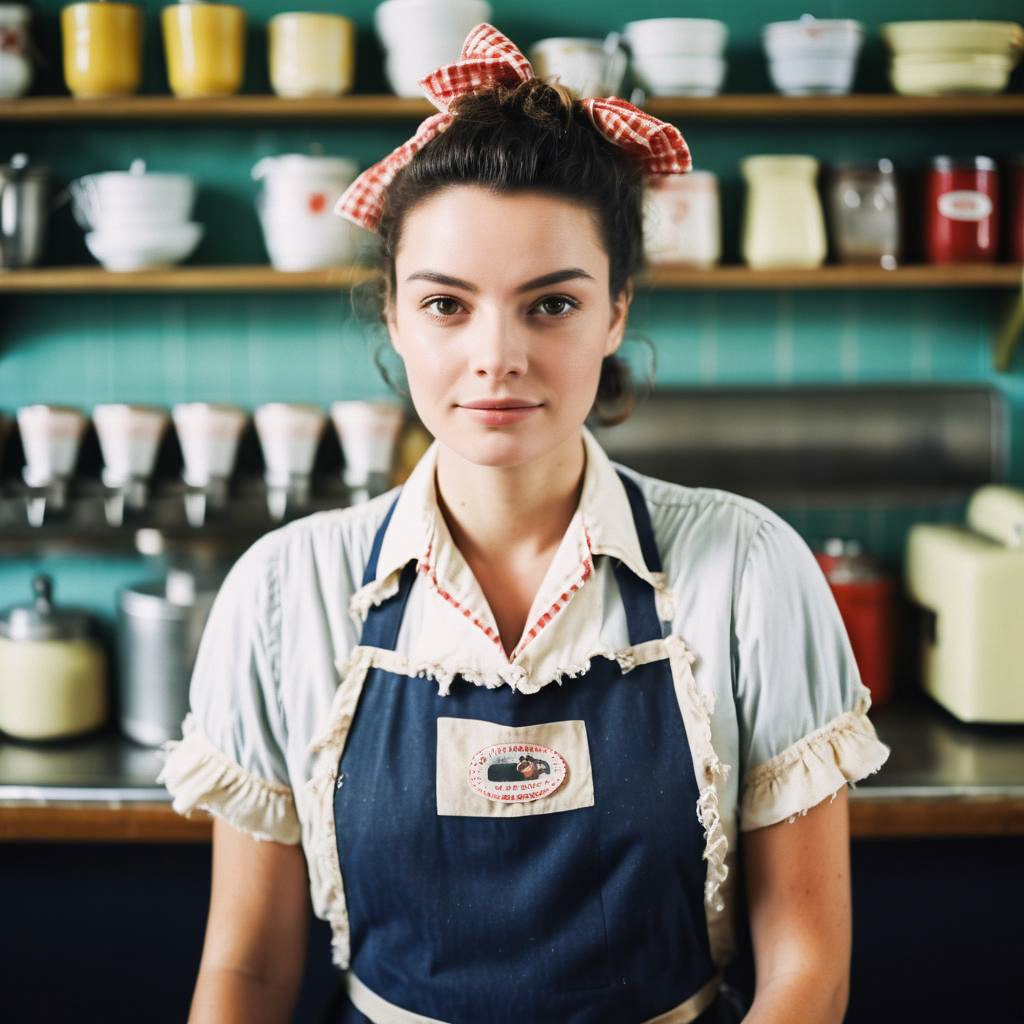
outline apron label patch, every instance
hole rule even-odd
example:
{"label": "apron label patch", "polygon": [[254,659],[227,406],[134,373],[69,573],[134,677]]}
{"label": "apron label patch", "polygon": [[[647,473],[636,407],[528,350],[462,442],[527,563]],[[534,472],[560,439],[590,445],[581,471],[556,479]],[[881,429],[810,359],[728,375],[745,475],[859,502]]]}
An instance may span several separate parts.
{"label": "apron label patch", "polygon": [[514,726],[484,720],[441,716],[437,718],[436,773],[436,807],[438,815],[501,818],[522,818],[580,810],[595,806],[594,780],[585,721],[578,719]]}
{"label": "apron label patch", "polygon": [[562,786],[568,774],[567,761],[554,749],[545,745],[526,743],[498,743],[485,747],[474,754],[469,764],[469,783],[473,790],[490,800],[501,802],[523,802],[537,800],[552,794]]}

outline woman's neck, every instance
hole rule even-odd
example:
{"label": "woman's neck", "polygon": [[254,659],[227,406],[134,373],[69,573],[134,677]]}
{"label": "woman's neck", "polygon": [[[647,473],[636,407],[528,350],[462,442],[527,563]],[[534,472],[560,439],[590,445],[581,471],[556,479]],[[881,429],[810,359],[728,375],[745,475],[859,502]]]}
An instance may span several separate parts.
{"label": "woman's neck", "polygon": [[538,556],[557,548],[579,504],[586,458],[582,436],[578,433],[541,458],[520,466],[502,467],[481,466],[469,462],[442,445],[438,454],[436,477],[438,503],[454,541],[468,561],[480,560],[492,564],[507,558]]}

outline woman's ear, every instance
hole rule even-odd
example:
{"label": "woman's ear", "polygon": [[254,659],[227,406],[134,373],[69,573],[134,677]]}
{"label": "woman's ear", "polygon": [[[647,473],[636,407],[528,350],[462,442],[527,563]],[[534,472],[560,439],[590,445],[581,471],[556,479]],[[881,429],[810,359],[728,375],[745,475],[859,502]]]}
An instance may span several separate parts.
{"label": "woman's ear", "polygon": [[609,331],[604,353],[606,357],[615,353],[622,344],[630,307],[634,293],[634,286],[633,279],[629,278],[617,297],[612,304]]}

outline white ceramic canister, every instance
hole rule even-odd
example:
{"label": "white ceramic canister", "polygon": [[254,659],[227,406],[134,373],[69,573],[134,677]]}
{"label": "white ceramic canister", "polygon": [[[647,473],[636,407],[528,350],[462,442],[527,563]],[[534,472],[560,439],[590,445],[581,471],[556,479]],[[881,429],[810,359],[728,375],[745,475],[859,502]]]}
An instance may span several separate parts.
{"label": "white ceramic canister", "polygon": [[0,728],[9,735],[26,740],[48,740],[84,734],[103,724],[109,715],[109,702],[106,657],[98,638],[94,617],[83,611],[55,607],[52,598],[52,578],[42,573],[33,577],[34,603],[10,608],[0,615]]}
{"label": "white ceramic canister", "polygon": [[676,263],[700,267],[711,267],[719,261],[721,252],[720,207],[717,176],[707,171],[692,171],[683,175],[652,176],[646,183],[644,197],[644,247],[647,258],[651,263]]}
{"label": "white ceramic canister", "polygon": [[252,169],[253,180],[263,183],[256,202],[269,258],[275,269],[285,271],[303,271],[351,263],[355,255],[355,235],[349,222],[333,213],[334,204],[358,174],[356,161],[344,158],[286,154],[281,156],[261,158]]}
{"label": "white ceramic canister", "polygon": [[823,263],[827,252],[827,245],[823,211],[816,185],[818,161],[810,155],[754,155],[741,161],[741,169],[747,188],[743,219],[742,250],[744,259],[752,268],[763,269],[782,267],[817,267]]}
{"label": "white ceramic canister", "polygon": [[32,84],[33,68],[30,55],[29,28],[31,17],[31,8],[25,5],[13,4],[0,4],[0,98],[17,98],[23,96]]}

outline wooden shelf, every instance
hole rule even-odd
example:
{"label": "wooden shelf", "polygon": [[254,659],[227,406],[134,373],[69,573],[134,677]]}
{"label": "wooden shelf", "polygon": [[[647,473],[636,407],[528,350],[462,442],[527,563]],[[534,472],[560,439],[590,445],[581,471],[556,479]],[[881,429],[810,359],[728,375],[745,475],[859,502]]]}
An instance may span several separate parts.
{"label": "wooden shelf", "polygon": [[[363,94],[336,98],[286,99],[271,95],[239,95],[220,98],[185,100],[169,95],[143,95],[101,100],[82,100],[67,96],[38,96],[0,101],[0,121],[86,121],[270,119],[405,120],[421,119],[436,111],[426,99],[404,98],[388,94]],[[650,97],[644,105],[652,114],[667,119],[700,118],[730,120],[763,119],[899,119],[1024,118],[1024,95],[910,97],[883,93],[842,96],[789,97],[773,94],[728,94],[711,97]]]}
{"label": "wooden shelf", "polygon": [[[355,266],[300,272],[280,272],[267,265],[185,266],[125,273],[109,272],[98,266],[61,267],[0,271],[0,294],[108,292],[205,292],[330,291],[349,288],[372,277],[370,268]],[[1020,264],[908,265],[891,271],[871,266],[839,265],[808,269],[753,270],[745,266],[721,266],[705,270],[665,264],[651,268],[639,281],[641,287],[654,290],[709,290],[932,289],[1013,288],[1021,286],[1022,268]]]}

